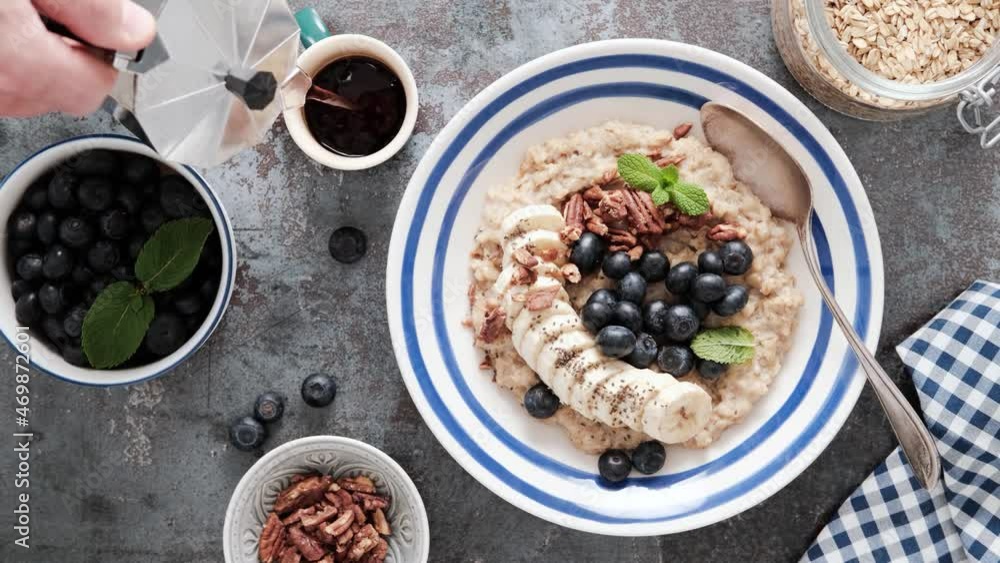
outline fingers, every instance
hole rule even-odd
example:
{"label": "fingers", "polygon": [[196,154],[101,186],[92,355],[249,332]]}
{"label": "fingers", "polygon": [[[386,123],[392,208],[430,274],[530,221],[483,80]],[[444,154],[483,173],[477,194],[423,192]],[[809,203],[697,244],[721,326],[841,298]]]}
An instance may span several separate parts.
{"label": "fingers", "polygon": [[39,56],[35,57],[32,73],[37,79],[25,87],[36,92],[32,97],[48,101],[51,108],[80,116],[84,116],[98,109],[113,87],[118,73],[111,67],[84,48],[72,46],[55,36],[47,34],[39,42]]}
{"label": "fingers", "polygon": [[130,0],[33,0],[34,5],[40,12],[61,23],[81,38],[97,46],[112,50],[127,51],[136,51],[148,46],[155,36],[156,24],[154,17],[146,10]]}
{"label": "fingers", "polygon": [[0,115],[17,118],[27,117],[31,117],[50,112],[52,109],[48,101],[35,98],[24,98],[12,95],[0,94]]}

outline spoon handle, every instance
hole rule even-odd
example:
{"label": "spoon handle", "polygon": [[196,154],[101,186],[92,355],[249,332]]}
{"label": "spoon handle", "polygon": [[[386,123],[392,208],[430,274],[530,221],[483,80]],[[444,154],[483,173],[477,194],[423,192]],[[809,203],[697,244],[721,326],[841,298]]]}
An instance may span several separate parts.
{"label": "spoon handle", "polygon": [[876,360],[854,329],[840,308],[822,276],[811,234],[811,213],[810,219],[797,229],[809,270],[826,304],[857,357],[861,368],[867,377],[918,480],[928,491],[936,487],[941,471],[939,456],[933,439],[920,417]]}

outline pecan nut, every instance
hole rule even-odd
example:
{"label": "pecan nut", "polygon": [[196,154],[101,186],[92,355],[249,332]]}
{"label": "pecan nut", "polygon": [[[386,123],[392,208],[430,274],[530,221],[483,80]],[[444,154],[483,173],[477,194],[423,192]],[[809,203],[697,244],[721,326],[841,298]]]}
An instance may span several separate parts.
{"label": "pecan nut", "polygon": [[508,331],[506,324],[506,312],[500,307],[494,307],[487,312],[479,333],[479,338],[485,343],[492,343]]}
{"label": "pecan nut", "polygon": [[315,504],[321,500],[327,488],[332,481],[331,477],[321,477],[317,475],[312,475],[300,481],[281,493],[275,501],[274,510],[280,515],[288,514],[295,509]]}
{"label": "pecan nut", "polygon": [[259,539],[258,552],[261,563],[275,563],[278,561],[285,544],[286,534],[285,528],[281,521],[276,513],[272,512],[269,516],[262,531]]}
{"label": "pecan nut", "polygon": [[362,527],[355,535],[354,542],[347,556],[347,561],[359,561],[365,554],[374,549],[379,543],[380,537],[377,531],[369,524]]}
{"label": "pecan nut", "polygon": [[675,127],[673,131],[673,138],[678,139],[685,137],[689,133],[692,128],[692,123],[683,123]]}
{"label": "pecan nut", "polygon": [[710,228],[706,236],[710,239],[721,242],[726,242],[736,240],[743,240],[748,236],[747,230],[739,226],[726,223],[721,223]]}
{"label": "pecan nut", "polygon": [[327,554],[327,550],[315,539],[305,534],[301,528],[297,527],[292,527],[288,533],[288,539],[297,549],[302,556],[309,561],[318,561]]}
{"label": "pecan nut", "polygon": [[558,286],[551,286],[553,287],[542,288],[529,290],[526,295],[526,306],[529,311],[539,311],[549,308],[554,302],[557,295],[562,288]]}
{"label": "pecan nut", "polygon": [[528,249],[524,247],[520,247],[513,251],[512,257],[517,263],[527,268],[532,268],[538,264],[539,262],[538,258],[531,254]]}
{"label": "pecan nut", "polygon": [[623,220],[629,215],[627,190],[606,191],[598,204],[597,214],[606,222],[613,222]]}

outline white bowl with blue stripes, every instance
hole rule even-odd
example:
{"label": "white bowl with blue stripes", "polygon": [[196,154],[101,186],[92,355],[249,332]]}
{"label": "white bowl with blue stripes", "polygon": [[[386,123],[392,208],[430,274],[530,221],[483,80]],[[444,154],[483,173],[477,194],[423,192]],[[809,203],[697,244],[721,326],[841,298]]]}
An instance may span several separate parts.
{"label": "white bowl with blue stripes", "polygon": [[[61,380],[82,385],[105,387],[133,384],[156,378],[172,371],[202,347],[220,323],[234,290],[235,278],[236,250],[233,226],[217,195],[199,173],[191,167],[165,161],[149,146],[132,137],[110,134],[99,134],[75,137],[61,141],[40,150],[21,163],[0,182],[0,224],[5,225],[25,193],[34,181],[64,162],[88,150],[101,149],[140,154],[155,160],[183,177],[205,201],[220,236],[222,261],[218,292],[203,323],[177,351],[150,364],[124,369],[102,370],[78,367],[66,362],[56,349],[40,338],[32,338],[27,342],[31,367]],[[14,314],[14,303],[10,290],[12,282],[9,267],[0,267],[0,332],[9,345],[17,349],[25,343]],[[7,247],[4,243],[0,248],[0,258],[3,264],[8,263]]]}
{"label": "white bowl with blue stripes", "polygon": [[692,133],[700,136],[698,109],[708,99],[737,107],[765,126],[799,160],[814,186],[817,215],[814,232],[824,274],[843,309],[871,348],[877,345],[883,310],[883,264],[877,229],[862,184],[844,152],[824,126],[801,102],[768,77],[729,57],[693,46],[659,40],[614,40],[572,47],[532,61],[503,77],[470,101],[436,138],[411,179],[397,216],[388,259],[387,305],[394,348],[405,384],[428,426],[451,455],[475,478],[503,499],[545,520],[588,532],[626,536],[670,534],[709,525],[757,505],[799,475],[831,441],[850,412],[865,382],[810,279],[799,247],[794,248],[788,264],[806,298],[792,347],[769,393],[756,404],[744,423],[729,429],[718,442],[703,451],[670,447],[665,468],[655,476],[634,475],[620,486],[609,487],[598,481],[596,457],[576,451],[560,428],[531,419],[511,394],[497,387],[480,367],[472,332],[462,324],[468,313],[469,257],[487,189],[514,176],[525,149],[548,139],[615,118],[669,129],[682,122],[696,123]]}

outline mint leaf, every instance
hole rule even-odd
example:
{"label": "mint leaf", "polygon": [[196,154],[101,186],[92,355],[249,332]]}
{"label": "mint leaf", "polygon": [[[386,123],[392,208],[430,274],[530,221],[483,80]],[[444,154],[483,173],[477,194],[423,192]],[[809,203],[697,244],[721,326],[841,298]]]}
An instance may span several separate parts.
{"label": "mint leaf", "polygon": [[136,260],[135,273],[147,291],[156,292],[172,289],[188,278],[198,263],[205,241],[214,229],[214,225],[211,220],[203,218],[189,218],[172,221],[162,225],[144,246]]}
{"label": "mint leaf", "polygon": [[83,351],[93,367],[100,369],[106,369],[116,367],[130,358],[139,347],[154,316],[154,303],[150,295],[140,295],[138,289],[130,283],[122,281],[114,283],[103,290],[88,311],[83,323],[82,338]]}
{"label": "mint leaf", "polygon": [[677,182],[671,189],[671,198],[675,206],[684,214],[692,216],[702,215],[710,210],[710,203],[707,195],[702,188],[694,184],[686,182]]}
{"label": "mint leaf", "polygon": [[740,364],[751,360],[754,356],[755,349],[754,336],[750,331],[744,328],[735,326],[728,326],[703,330],[695,337],[691,344],[692,351],[700,358],[726,364]]}
{"label": "mint leaf", "polygon": [[679,181],[679,171],[675,165],[671,164],[661,170],[661,177],[663,181],[668,185],[666,186],[671,186]]}
{"label": "mint leaf", "polygon": [[631,188],[648,192],[652,192],[660,186],[661,172],[659,168],[647,157],[641,154],[629,153],[619,157],[617,162],[619,174]]}
{"label": "mint leaf", "polygon": [[662,186],[654,190],[651,196],[653,201],[656,206],[660,206],[664,205],[670,201],[670,190]]}

